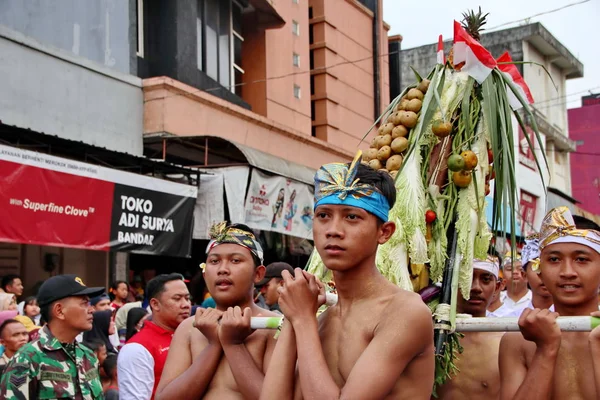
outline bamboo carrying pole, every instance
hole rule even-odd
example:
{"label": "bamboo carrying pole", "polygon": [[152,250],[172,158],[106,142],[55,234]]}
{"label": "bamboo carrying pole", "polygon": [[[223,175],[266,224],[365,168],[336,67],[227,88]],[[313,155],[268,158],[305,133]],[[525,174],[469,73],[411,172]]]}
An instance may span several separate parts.
{"label": "bamboo carrying pole", "polygon": [[[456,323],[456,332],[510,332],[519,331],[518,318],[457,318]],[[578,332],[588,332],[600,325],[600,317],[582,316],[576,316],[574,317],[558,317],[557,322],[561,331]],[[251,329],[277,329],[281,323],[282,317],[251,317]]]}
{"label": "bamboo carrying pole", "polygon": [[[458,317],[456,320],[456,332],[510,332],[519,331],[518,318],[486,318]],[[557,322],[561,331],[580,332],[588,332],[600,325],[600,317],[582,316],[576,316],[574,317],[558,317]],[[251,317],[251,329],[277,329],[281,323],[282,317]],[[331,293],[326,293],[326,306],[330,307],[336,304],[338,299],[338,295]]]}

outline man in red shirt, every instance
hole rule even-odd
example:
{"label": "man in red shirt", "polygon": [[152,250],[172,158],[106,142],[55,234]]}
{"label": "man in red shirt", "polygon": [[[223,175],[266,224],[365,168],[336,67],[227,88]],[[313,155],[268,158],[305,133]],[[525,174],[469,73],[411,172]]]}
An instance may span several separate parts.
{"label": "man in red shirt", "polygon": [[126,400],[143,400],[154,399],[155,392],[163,370],[173,335],[179,324],[190,316],[191,305],[189,292],[181,275],[175,273],[160,275],[148,282],[146,290],[152,312],[152,320],[146,321],[142,330],[129,340],[119,353],[118,366],[118,381],[120,398]]}

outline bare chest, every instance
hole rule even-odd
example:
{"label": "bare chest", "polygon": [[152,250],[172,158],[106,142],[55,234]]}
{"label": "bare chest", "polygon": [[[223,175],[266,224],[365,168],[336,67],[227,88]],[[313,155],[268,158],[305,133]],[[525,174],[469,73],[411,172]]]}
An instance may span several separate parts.
{"label": "bare chest", "polygon": [[[239,390],[225,352],[223,351],[219,364],[211,381],[206,396],[210,395],[215,392],[223,394],[226,392],[238,392]],[[257,367],[262,371],[264,370],[263,366],[267,340],[267,336],[262,331],[256,331],[246,339],[244,344]],[[195,341],[193,337],[190,345],[191,349],[192,359],[196,359],[208,344],[205,338],[199,335]]]}
{"label": "bare chest", "polygon": [[343,316],[331,315],[319,324],[319,332],[324,354],[326,358],[329,369],[336,382],[340,387],[344,385],[354,366],[362,354],[373,338],[375,329],[375,325],[372,314],[371,318],[367,318],[364,313],[358,312],[353,312]]}
{"label": "bare chest", "polygon": [[597,399],[594,381],[592,358],[590,352],[587,337],[587,335],[579,333],[563,333],[563,337],[556,364],[553,395],[553,399],[588,400]]}
{"label": "bare chest", "polygon": [[461,341],[464,350],[462,354],[458,355],[458,359],[456,363],[459,372],[439,390],[440,398],[445,399],[457,399],[461,398],[494,400],[499,398],[500,380],[498,361],[499,351],[499,346],[502,334],[489,333],[487,334],[479,334],[472,337],[466,336]]}

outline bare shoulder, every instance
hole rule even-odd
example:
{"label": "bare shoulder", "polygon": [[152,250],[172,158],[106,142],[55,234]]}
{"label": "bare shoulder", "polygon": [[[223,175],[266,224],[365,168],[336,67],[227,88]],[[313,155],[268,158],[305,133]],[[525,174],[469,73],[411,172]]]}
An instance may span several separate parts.
{"label": "bare shoulder", "polygon": [[524,360],[528,358],[534,352],[536,347],[534,343],[526,340],[520,332],[506,332],[502,337],[500,342],[501,356],[504,355],[512,357],[520,357]]}
{"label": "bare shoulder", "polygon": [[428,306],[424,303],[419,294],[398,288],[398,291],[392,295],[389,302],[384,310],[384,315],[394,315],[394,309],[396,316],[401,309],[403,318],[411,319],[424,320],[431,322],[432,315]]}
{"label": "bare shoulder", "polygon": [[429,346],[433,341],[433,324],[431,311],[418,294],[401,289],[392,295],[387,304],[383,309],[380,315],[375,334],[380,333],[386,337],[395,338],[399,341],[403,342],[408,339],[414,343],[420,343],[419,348]]}

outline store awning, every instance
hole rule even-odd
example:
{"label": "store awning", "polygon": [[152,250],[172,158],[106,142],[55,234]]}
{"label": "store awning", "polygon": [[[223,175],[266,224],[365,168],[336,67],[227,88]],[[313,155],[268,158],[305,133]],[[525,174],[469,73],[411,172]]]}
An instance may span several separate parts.
{"label": "store awning", "polygon": [[[140,171],[165,175],[177,175],[179,180],[187,174],[198,176],[200,172],[127,154],[118,153],[105,149],[0,124],[0,227],[0,242],[19,243],[109,251],[116,251],[184,257],[190,257],[193,214],[198,192],[198,187],[127,171]],[[73,153],[73,157],[56,156]],[[80,162],[84,158],[94,162]]]}
{"label": "store awning", "polygon": [[[510,207],[505,205],[503,208],[504,221],[501,221],[498,223],[497,230],[499,233],[503,233],[507,235],[511,235],[511,225],[509,217],[513,212]],[[486,210],[486,218],[489,226],[492,228],[493,215],[494,209],[494,199],[491,197],[486,197],[487,206],[485,212]],[[516,221],[515,222],[515,236],[522,237],[522,231],[521,224],[519,220],[518,215],[515,214]]]}
{"label": "store awning", "polygon": [[283,176],[306,184],[313,185],[314,181],[315,170],[306,166],[291,162],[271,154],[234,142],[215,136],[177,136],[165,134],[159,134],[144,137],[144,152],[147,157],[159,158],[175,164],[205,168],[230,166],[235,165],[250,165],[254,167],[274,174]]}

